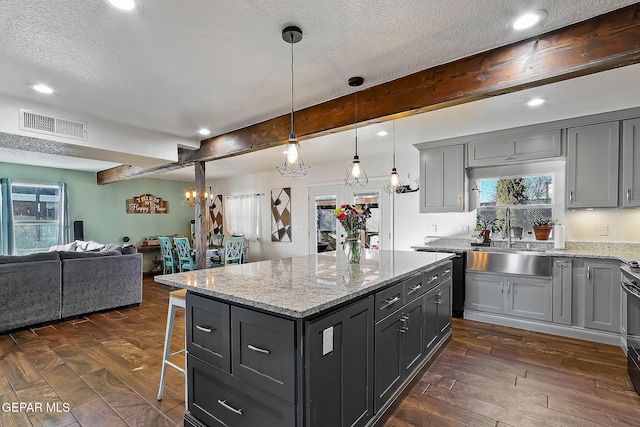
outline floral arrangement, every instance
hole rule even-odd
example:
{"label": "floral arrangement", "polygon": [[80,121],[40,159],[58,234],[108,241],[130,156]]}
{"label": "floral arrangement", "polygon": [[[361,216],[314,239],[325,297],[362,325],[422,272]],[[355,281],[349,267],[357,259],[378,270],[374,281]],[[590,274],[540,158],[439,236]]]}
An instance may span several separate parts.
{"label": "floral arrangement", "polygon": [[359,205],[354,205],[344,204],[334,210],[336,217],[340,222],[344,229],[347,235],[344,248],[348,258],[351,263],[358,263],[360,260],[362,248],[358,239],[360,230],[365,229],[367,220],[371,215],[369,208]]}
{"label": "floral arrangement", "polygon": [[532,222],[533,226],[553,226],[555,223],[557,221],[550,218],[542,217],[538,217]]}
{"label": "floral arrangement", "polygon": [[505,220],[502,218],[497,218],[489,220],[482,217],[481,215],[477,214],[476,217],[476,225],[475,230],[478,231],[489,230],[494,233],[503,230]]}

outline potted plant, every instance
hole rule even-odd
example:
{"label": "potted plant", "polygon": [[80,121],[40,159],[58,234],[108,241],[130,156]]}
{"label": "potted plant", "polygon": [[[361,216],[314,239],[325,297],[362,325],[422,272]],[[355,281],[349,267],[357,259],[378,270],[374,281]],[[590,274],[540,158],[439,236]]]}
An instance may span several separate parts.
{"label": "potted plant", "polygon": [[540,217],[533,220],[533,230],[535,234],[536,240],[548,240],[550,233],[555,222],[552,218]]}
{"label": "potted plant", "polygon": [[504,225],[504,219],[499,218],[491,219],[491,220],[483,218],[481,215],[477,214],[476,217],[476,223],[475,230],[480,232],[480,236],[487,240],[489,239],[491,233],[495,233],[501,231]]}

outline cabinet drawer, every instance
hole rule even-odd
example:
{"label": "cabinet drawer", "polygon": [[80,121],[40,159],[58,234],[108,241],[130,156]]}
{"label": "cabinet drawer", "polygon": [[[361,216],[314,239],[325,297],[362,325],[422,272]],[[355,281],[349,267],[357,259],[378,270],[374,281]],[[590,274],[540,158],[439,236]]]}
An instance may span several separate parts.
{"label": "cabinet drawer", "polygon": [[375,294],[375,321],[382,319],[395,311],[404,305],[404,294],[403,283],[399,283]]}
{"label": "cabinet drawer", "polygon": [[233,306],[231,310],[232,326],[232,374],[291,402],[295,402],[295,330],[293,321]]}
{"label": "cabinet drawer", "polygon": [[186,298],[187,310],[187,351],[215,366],[228,372],[230,371],[230,309],[229,305],[189,293]]}
{"label": "cabinet drawer", "polygon": [[188,378],[189,395],[188,410],[200,420],[210,426],[220,426],[249,427],[257,426],[270,427],[295,426],[295,414],[294,405],[256,388],[249,384],[211,366],[188,353]]}
{"label": "cabinet drawer", "polygon": [[405,301],[410,301],[418,297],[426,292],[427,288],[424,282],[424,274],[422,273],[403,282],[403,288]]}
{"label": "cabinet drawer", "polygon": [[435,268],[426,272],[425,273],[425,286],[426,290],[429,290],[452,277],[452,267],[450,263],[447,263],[446,265]]}

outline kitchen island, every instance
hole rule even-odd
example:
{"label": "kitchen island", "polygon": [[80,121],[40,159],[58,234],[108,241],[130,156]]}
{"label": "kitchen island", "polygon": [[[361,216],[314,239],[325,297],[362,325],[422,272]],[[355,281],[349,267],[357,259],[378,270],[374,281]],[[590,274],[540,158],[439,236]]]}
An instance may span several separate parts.
{"label": "kitchen island", "polygon": [[156,282],[187,289],[187,345],[188,399],[184,425],[275,426],[372,426],[410,382],[450,338],[451,254],[435,253],[367,250],[360,265],[350,265],[341,251],[160,276],[155,277]]}

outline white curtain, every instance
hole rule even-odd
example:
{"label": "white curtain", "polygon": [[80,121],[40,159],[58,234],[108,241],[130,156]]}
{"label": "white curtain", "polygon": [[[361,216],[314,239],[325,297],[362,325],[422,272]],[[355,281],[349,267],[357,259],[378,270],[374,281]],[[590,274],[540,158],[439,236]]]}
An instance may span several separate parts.
{"label": "white curtain", "polygon": [[251,241],[255,241],[261,238],[261,223],[262,225],[260,195],[256,194],[251,195],[235,196],[229,196],[225,197],[224,213],[225,219],[225,230],[234,235],[243,235]]}

